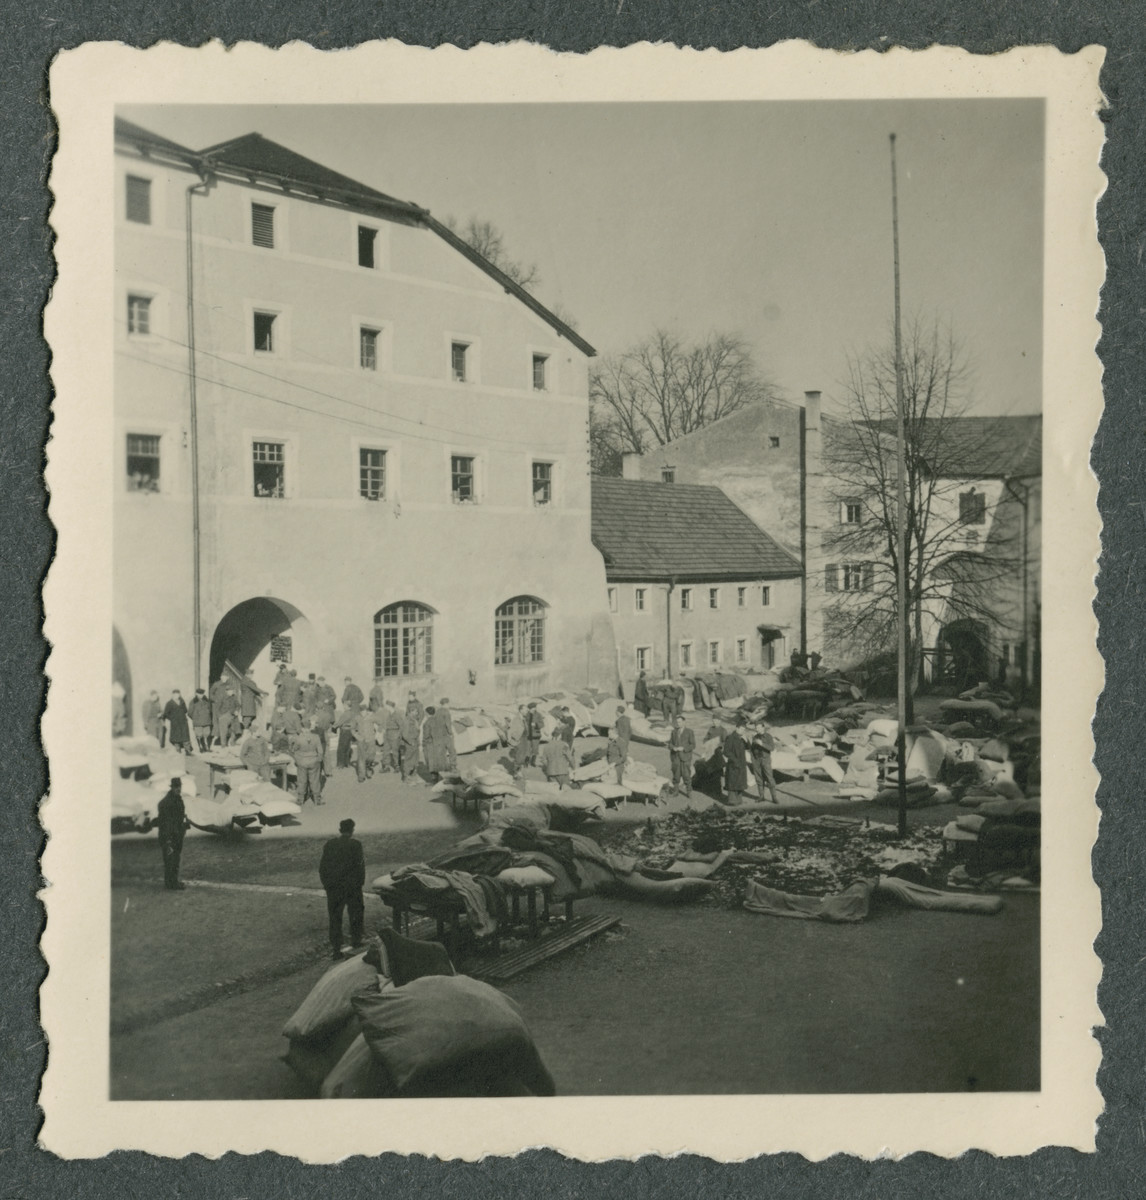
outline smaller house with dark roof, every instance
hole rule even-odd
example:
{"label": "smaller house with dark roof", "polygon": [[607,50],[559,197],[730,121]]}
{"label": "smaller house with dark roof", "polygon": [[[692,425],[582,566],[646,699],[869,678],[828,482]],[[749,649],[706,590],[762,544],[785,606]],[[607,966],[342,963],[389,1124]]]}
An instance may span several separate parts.
{"label": "smaller house with dark roof", "polygon": [[652,679],[719,670],[764,670],[784,665],[799,639],[801,564],[717,487],[594,476],[592,483],[592,537],[604,560],[620,676],[629,694],[641,669]]}

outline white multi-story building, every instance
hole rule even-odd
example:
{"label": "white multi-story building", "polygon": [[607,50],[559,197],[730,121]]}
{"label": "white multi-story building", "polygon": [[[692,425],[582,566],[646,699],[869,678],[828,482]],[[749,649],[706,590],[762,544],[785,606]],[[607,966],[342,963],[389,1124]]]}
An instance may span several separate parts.
{"label": "white multi-story building", "polygon": [[334,680],[379,678],[395,691],[448,692],[455,705],[589,683],[615,686],[615,659],[602,562],[591,541],[587,422],[588,342],[423,210],[340,175],[255,134],[194,152],[122,120],[116,126],[115,438],[120,469],[114,504],[115,672],[135,711],[149,688],[207,686],[229,663],[268,684],[278,660]]}

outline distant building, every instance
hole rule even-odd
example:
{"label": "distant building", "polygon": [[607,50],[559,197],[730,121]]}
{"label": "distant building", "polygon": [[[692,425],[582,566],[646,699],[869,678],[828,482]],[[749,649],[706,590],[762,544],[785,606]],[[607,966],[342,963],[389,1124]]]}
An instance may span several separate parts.
{"label": "distant building", "polygon": [[[1041,526],[1041,415],[948,418],[919,434],[921,444],[942,439],[942,452],[919,468],[933,471],[933,571],[929,599],[921,623],[925,676],[961,686],[984,678],[1018,685],[1039,683]],[[755,522],[796,555],[806,568],[799,640],[807,650],[819,649],[832,665],[854,666],[872,651],[845,617],[891,568],[882,527],[866,518],[859,496],[851,496],[832,465],[849,435],[849,423],[821,413],[820,392],[807,392],[802,409],[771,402],[755,404],[643,455],[626,455],[624,471],[631,478],[717,485]],[[989,580],[971,597],[965,574],[951,570],[952,556],[981,554],[993,562]],[[881,430],[892,453],[894,429]]]}
{"label": "distant building", "polygon": [[762,530],[717,487],[598,477],[593,477],[593,539],[604,559],[620,676],[629,695],[640,669],[651,679],[733,669],[767,669],[785,664],[799,632],[801,566],[796,558]]}
{"label": "distant building", "polygon": [[591,541],[587,425],[587,366],[593,347],[424,210],[349,179],[254,133],[196,152],[121,120],[116,123],[116,191],[114,603],[115,671],[132,711],[148,690],[205,686],[231,664],[268,686],[278,661],[325,675],[340,692],[344,674],[364,684],[377,675],[395,696],[417,687],[426,699],[447,692],[456,705],[590,683],[615,686],[615,659],[602,563]]}

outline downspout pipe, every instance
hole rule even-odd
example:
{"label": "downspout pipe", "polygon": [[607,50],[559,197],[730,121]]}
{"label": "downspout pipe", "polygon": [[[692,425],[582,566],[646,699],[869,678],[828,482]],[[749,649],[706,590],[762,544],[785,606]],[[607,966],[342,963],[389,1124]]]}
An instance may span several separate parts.
{"label": "downspout pipe", "polygon": [[666,677],[671,679],[673,675],[672,632],[672,608],[673,598],[676,581],[674,576],[670,576],[666,596]]}
{"label": "downspout pipe", "polygon": [[201,563],[201,539],[197,376],[194,300],[193,196],[208,194],[213,181],[204,164],[200,163],[196,166],[200,180],[187,188],[185,194],[187,329],[189,393],[189,433],[191,457],[193,604],[194,677],[196,690],[202,687]]}

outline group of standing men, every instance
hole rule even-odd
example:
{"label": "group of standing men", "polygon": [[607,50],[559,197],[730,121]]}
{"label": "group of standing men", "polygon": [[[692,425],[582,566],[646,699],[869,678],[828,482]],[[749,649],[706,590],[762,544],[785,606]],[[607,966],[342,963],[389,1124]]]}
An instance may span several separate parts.
{"label": "group of standing men", "polygon": [[145,732],[159,741],[161,747],[168,743],[183,753],[206,752],[214,745],[225,747],[237,741],[256,718],[264,695],[247,671],[240,680],[223,676],[212,685],[209,693],[197,688],[189,704],[178,689],[174,689],[166,703],[161,700],[158,691],[152,690],[142,704],[142,718]]}
{"label": "group of standing men", "polygon": [[683,715],[685,700],[685,689],[682,682],[666,676],[659,683],[654,685],[656,692],[655,697],[650,690],[645,671],[641,669],[634,687],[634,707],[645,717],[649,716],[654,704],[659,708],[665,721],[672,725],[679,716]]}

